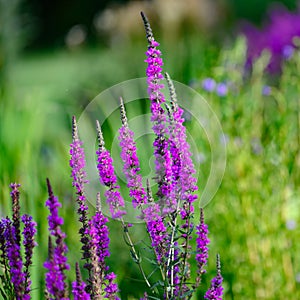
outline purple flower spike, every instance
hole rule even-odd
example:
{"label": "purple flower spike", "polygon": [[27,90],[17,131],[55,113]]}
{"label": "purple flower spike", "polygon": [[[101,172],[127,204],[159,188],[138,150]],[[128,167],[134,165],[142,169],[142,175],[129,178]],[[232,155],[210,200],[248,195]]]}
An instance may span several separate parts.
{"label": "purple flower spike", "polygon": [[82,146],[82,141],[79,140],[77,125],[74,115],[72,121],[73,125],[73,140],[70,146],[70,153],[71,157],[70,162],[70,166],[72,169],[72,173],[73,183],[72,183],[76,190],[76,194],[78,195],[77,200],[79,206],[78,211],[79,216],[80,214],[80,222],[82,223],[84,230],[87,222],[87,213],[88,207],[86,204],[86,198],[84,192],[84,185],[88,182],[86,178],[85,165],[86,164],[84,150]]}
{"label": "purple flower spike", "polygon": [[200,223],[196,228],[196,233],[197,237],[196,240],[196,253],[197,269],[197,273],[199,277],[199,281],[201,275],[207,271],[203,268],[206,266],[208,257],[208,243],[209,245],[210,241],[208,238],[208,227],[204,222],[204,217],[203,208],[201,208],[200,213]]}
{"label": "purple flower spike", "polygon": [[[196,171],[193,162],[191,158],[192,154],[186,137],[186,129],[183,124],[184,120],[183,115],[184,110],[179,107],[177,102],[175,89],[173,84],[168,74],[166,76],[171,97],[172,113],[172,121],[170,130],[171,134],[171,146],[173,158],[173,173],[177,181],[177,185],[176,189],[179,194],[178,198],[185,202],[189,204],[185,206],[182,210],[182,219],[186,220],[190,214],[193,210],[192,203],[197,199],[197,195],[192,194],[198,189],[196,183],[197,181],[195,177]],[[179,153],[175,152],[179,151]]]}
{"label": "purple flower spike", "polygon": [[161,52],[155,47],[159,46],[159,43],[155,41],[148,19],[143,13],[141,13],[145,27],[148,44],[148,49],[146,53],[147,59],[144,61],[148,64],[146,72],[148,87],[148,92],[151,103],[151,120],[153,124],[152,128],[156,136],[156,138],[153,144],[154,148],[155,163],[156,169],[158,188],[157,194],[160,200],[160,205],[165,205],[164,201],[169,197],[170,190],[172,189],[171,182],[171,173],[170,168],[171,164],[170,154],[168,148],[168,138],[167,140],[168,129],[166,123],[166,116],[165,111],[161,105],[165,102],[165,98],[162,92],[164,85],[160,83],[163,78],[162,69],[163,62],[161,56]]}
{"label": "purple flower spike", "polygon": [[217,275],[216,277],[212,279],[210,288],[206,293],[204,296],[204,299],[211,300],[222,300],[223,293],[223,289],[222,285],[223,279],[221,275],[220,258],[219,254],[218,256],[217,254]]}
{"label": "purple flower spike", "polygon": [[117,292],[119,291],[118,286],[115,282],[116,276],[113,272],[111,272],[105,276],[105,280],[107,280],[107,282],[106,286],[104,290],[106,293],[104,298],[107,299],[116,300],[120,300],[120,298],[116,296]]}
{"label": "purple flower spike", "polygon": [[44,266],[48,271],[46,274],[46,290],[48,294],[52,296],[56,299],[60,299],[64,300],[68,299],[67,294],[66,275],[63,273],[70,268],[67,263],[67,259],[66,254],[68,249],[65,244],[64,240],[66,236],[64,232],[62,232],[61,227],[63,223],[63,219],[58,215],[58,207],[61,207],[61,205],[58,201],[57,197],[54,196],[50,182],[47,178],[47,184],[49,197],[45,204],[49,208],[50,214],[48,217],[48,221],[50,234],[55,240],[54,246],[48,259],[44,264]]}
{"label": "purple flower spike", "polygon": [[22,185],[16,183],[12,183],[10,186],[12,190],[10,194],[11,196],[12,201],[13,221],[13,226],[15,227],[16,241],[19,246],[21,245],[20,224],[20,208],[19,197],[20,193],[18,188]]}
{"label": "purple flower spike", "polygon": [[210,92],[214,91],[216,87],[216,83],[214,79],[212,78],[205,78],[202,82],[202,87],[205,91]]}
{"label": "purple flower spike", "polygon": [[75,267],[76,269],[76,281],[72,283],[72,291],[74,298],[74,300],[88,300],[90,299],[90,295],[89,294],[85,292],[85,289],[86,285],[82,280],[78,263],[77,262]]}
{"label": "purple flower spike", "polygon": [[[73,140],[70,146],[70,156],[71,154],[70,165],[72,172],[71,176],[73,179],[73,183],[72,183],[76,190],[77,198],[78,208],[77,212],[79,216],[79,220],[81,224],[81,228],[79,229],[79,233],[81,237],[82,248],[83,257],[86,261],[86,264],[84,266],[88,271],[90,277],[90,261],[89,263],[90,253],[88,243],[89,243],[88,228],[88,206],[86,202],[86,198],[84,190],[85,184],[89,183],[86,178],[85,166],[86,164],[84,150],[82,146],[82,141],[79,139],[76,119],[73,115],[72,122],[72,130]],[[89,286],[86,288],[89,289]]]}
{"label": "purple flower spike", "polygon": [[[90,229],[91,243],[96,246],[97,251],[96,252],[98,259],[98,263],[102,266],[104,267],[103,270],[105,270],[105,267],[104,268],[105,263],[105,258],[110,256],[109,247],[109,233],[108,228],[106,224],[108,220],[103,214],[100,209],[101,208],[97,208],[97,210],[95,214],[90,221],[89,225]],[[99,193],[98,196],[99,198]]]}
{"label": "purple flower spike", "polygon": [[122,98],[120,98],[121,118],[122,122],[122,126],[119,130],[119,134],[120,146],[122,150],[121,157],[124,163],[124,168],[123,166],[124,173],[127,179],[127,186],[130,190],[130,196],[132,199],[132,204],[134,208],[139,207],[146,203],[146,194],[144,189],[142,185],[142,176],[138,173],[140,170],[140,165],[137,153],[136,145],[134,141],[134,133],[129,129],[124,105]]}
{"label": "purple flower spike", "polygon": [[0,256],[0,264],[4,266],[6,266],[7,258],[6,243],[6,239],[5,232],[6,228],[10,222],[11,221],[7,218],[4,218],[0,219]]}
{"label": "purple flower spike", "polygon": [[91,262],[92,266],[91,273],[92,299],[97,299],[103,295],[103,289],[104,279],[105,273],[108,269],[105,262],[106,257],[110,256],[109,247],[109,233],[108,228],[106,224],[108,220],[101,211],[101,206],[100,193],[97,194],[96,212],[90,221],[89,224],[91,240],[90,239]]}
{"label": "purple flower spike", "polygon": [[[16,300],[24,300],[24,287],[25,275],[23,271],[22,272],[23,266],[20,250],[20,247],[17,242],[17,237],[15,228],[10,220],[7,218],[4,234],[6,241],[6,255],[9,261],[11,281],[13,285],[15,294]],[[29,298],[25,296],[25,300]]]}
{"label": "purple flower spike", "polygon": [[30,294],[30,288],[31,284],[29,268],[31,266],[32,262],[33,249],[37,244],[34,239],[34,237],[36,233],[36,228],[37,224],[33,221],[31,216],[29,215],[23,215],[21,219],[24,225],[24,229],[22,233],[24,238],[23,240],[23,244],[25,249],[25,264],[24,262],[25,269],[24,274],[25,272],[25,295],[29,296]]}
{"label": "purple flower spike", "polygon": [[147,230],[150,236],[152,246],[154,250],[158,263],[162,264],[166,256],[166,245],[168,245],[167,238],[167,230],[164,224],[159,205],[153,201],[152,193],[151,192],[149,180],[147,180],[147,190],[148,206],[143,210],[144,218],[147,226]]}
{"label": "purple flower spike", "polygon": [[116,219],[121,217],[127,213],[124,209],[125,205],[124,200],[121,195],[119,191],[119,187],[117,184],[117,178],[114,172],[113,161],[108,150],[105,149],[104,145],[104,141],[100,125],[97,120],[97,131],[98,135],[99,147],[96,153],[98,158],[98,162],[97,167],[99,172],[100,182],[101,183],[109,188],[105,193],[106,199],[109,206],[110,211],[112,218]]}

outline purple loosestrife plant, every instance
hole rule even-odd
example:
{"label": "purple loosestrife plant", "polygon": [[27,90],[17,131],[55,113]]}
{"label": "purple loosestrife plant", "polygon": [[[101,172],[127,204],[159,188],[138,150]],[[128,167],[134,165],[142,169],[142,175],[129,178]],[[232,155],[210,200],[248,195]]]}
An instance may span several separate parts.
{"label": "purple loosestrife plant", "polygon": [[246,36],[248,48],[247,49],[247,66],[250,66],[261,54],[264,49],[270,51],[271,57],[267,70],[272,73],[277,73],[281,71],[281,65],[284,60],[290,58],[294,51],[295,47],[292,40],[296,37],[300,38],[300,6],[296,12],[289,11],[282,5],[273,6],[269,11],[269,17],[260,30],[251,24],[246,24],[243,31]]}
{"label": "purple loosestrife plant", "polygon": [[[71,176],[73,180],[72,184],[75,189],[77,197],[78,208],[77,212],[79,216],[79,221],[81,224],[81,228],[79,229],[79,233],[81,237],[83,260],[84,258],[86,262],[84,266],[88,271],[90,276],[90,267],[91,269],[90,259],[89,242],[90,238],[88,232],[89,231],[88,224],[88,207],[84,189],[88,182],[86,178],[85,166],[86,164],[84,150],[82,146],[82,142],[79,138],[77,124],[75,116],[73,116],[72,121],[72,142],[70,146],[70,153],[71,157],[70,162],[71,172]],[[86,289],[90,289],[89,284]]]}
{"label": "purple loosestrife plant", "polygon": [[90,300],[90,296],[85,290],[86,285],[82,280],[82,279],[78,263],[77,262],[75,267],[76,275],[76,282],[75,280],[72,284],[72,291],[74,298],[74,300]]}
{"label": "purple loosestrife plant", "polygon": [[11,196],[12,201],[12,205],[13,217],[12,216],[13,221],[13,225],[15,229],[16,241],[16,242],[20,247],[20,242],[21,238],[20,233],[20,208],[19,197],[20,193],[19,190],[20,184],[14,183],[13,182],[10,186],[12,190],[10,194]]}
{"label": "purple loosestrife plant", "polygon": [[21,217],[21,219],[24,225],[24,228],[22,233],[24,238],[23,243],[25,251],[25,260],[24,264],[25,270],[24,268],[25,278],[25,295],[30,299],[29,294],[30,296],[30,290],[31,284],[30,273],[29,269],[32,263],[33,250],[36,245],[37,245],[34,239],[34,237],[36,233],[36,228],[37,224],[33,221],[31,216],[26,214]]}
{"label": "purple loosestrife plant", "polygon": [[138,207],[141,208],[147,201],[145,190],[142,185],[142,176],[138,173],[140,170],[140,165],[137,153],[136,145],[134,141],[134,133],[129,128],[126,115],[124,104],[122,98],[120,98],[120,105],[122,126],[119,130],[119,136],[121,151],[121,157],[123,161],[124,165],[123,170],[127,180],[127,186],[130,190],[129,194],[132,200],[132,204],[134,208]]}
{"label": "purple loosestrife plant", "polygon": [[100,125],[97,120],[97,131],[98,137],[99,147],[96,153],[98,160],[97,169],[98,167],[100,181],[104,186],[109,187],[105,194],[112,218],[117,219],[121,217],[127,213],[124,209],[125,205],[124,200],[121,195],[119,190],[119,186],[117,184],[117,178],[114,172],[113,161],[108,150],[105,149],[104,145],[104,141]]}
{"label": "purple loosestrife plant", "polygon": [[[10,185],[12,189],[11,195],[12,201],[12,209],[13,215],[12,220],[7,217],[0,220],[0,264],[3,269],[3,273],[0,278],[1,280],[2,286],[0,290],[1,295],[6,299],[21,299],[23,300],[30,299],[30,291],[31,282],[29,269],[32,263],[33,250],[36,245],[34,238],[36,231],[36,224],[29,215],[23,215],[20,219],[20,211],[19,198],[20,194],[18,189],[20,185],[15,183]],[[23,225],[22,237],[20,230],[20,222],[22,220]],[[24,247],[24,262],[22,259],[22,255],[23,252],[21,248],[22,244]]]}
{"label": "purple loosestrife plant", "polygon": [[13,299],[14,295],[14,288],[12,284],[11,279],[9,268],[9,264],[7,254],[7,240],[5,232],[7,227],[10,226],[11,222],[10,219],[6,218],[2,218],[0,221],[0,252],[1,250],[0,257],[0,265],[3,271],[2,270],[3,274],[0,278],[1,280],[2,287],[0,290],[1,296],[5,299]]}
{"label": "purple loosestrife plant", "polygon": [[196,236],[197,234],[196,243],[196,252],[197,272],[197,276],[195,286],[196,289],[199,286],[202,274],[206,273],[205,267],[207,263],[208,255],[208,246],[210,242],[208,238],[208,227],[204,222],[204,217],[203,210],[201,207],[200,214],[200,224],[196,226]]}
{"label": "purple loosestrife plant", "polygon": [[10,276],[14,289],[14,293],[17,300],[28,299],[28,297],[24,295],[25,288],[24,285],[25,279],[25,275],[23,271],[23,266],[21,254],[21,250],[19,245],[17,242],[17,236],[15,228],[12,222],[8,218],[7,221],[4,234],[6,241],[6,254],[8,259],[10,271]]}
{"label": "purple loosestrife plant", "polygon": [[[133,207],[141,212],[139,218],[144,220],[149,237],[148,241],[134,243],[129,233],[132,225],[126,224],[123,217],[126,213],[124,200],[121,194],[110,153],[105,147],[100,125],[97,120],[97,131],[99,147],[96,153],[100,183],[106,187],[105,196],[112,218],[121,221],[124,239],[129,248],[132,258],[137,265],[146,284],[147,290],[141,299],[190,299],[200,284],[208,258],[208,228],[204,221],[203,208],[200,212],[200,221],[198,225],[194,225],[194,203],[197,199],[197,183],[195,167],[193,163],[184,125],[183,110],[178,104],[175,89],[170,77],[166,74],[170,95],[170,104],[162,93],[162,63],[161,55],[146,16],[142,12],[148,43],[147,60],[147,79],[155,141],[153,145],[154,151],[158,192],[153,197],[149,177],[146,188],[143,187],[139,161],[133,132],[129,128],[123,101],[121,99],[121,116],[122,124],[119,130],[119,139],[122,150],[121,155],[124,165],[123,169]],[[76,190],[79,220],[81,224],[80,234],[85,265],[89,272],[86,285],[81,276],[78,262],[76,266],[76,279],[72,284],[72,292],[74,300],[105,299],[118,300],[119,289],[116,280],[116,274],[110,271],[105,260],[110,256],[109,243],[108,218],[101,212],[100,193],[98,193],[96,212],[92,217],[88,217],[88,207],[85,192],[86,179],[84,151],[79,136],[75,117],[73,117],[73,138],[70,151],[71,156],[70,165],[72,170],[73,186]],[[18,184],[11,184],[13,219],[6,218],[0,219],[0,263],[4,273],[0,278],[3,285],[0,292],[4,299],[30,299],[31,282],[29,268],[32,263],[32,256],[35,243],[36,224],[29,215],[20,216],[20,212]],[[53,193],[49,180],[47,178],[48,198],[45,205],[49,208],[48,225],[49,234],[48,247],[48,258],[44,265],[46,269],[45,284],[45,300],[68,300],[68,289],[66,281],[66,273],[69,268],[66,255],[68,250],[65,241],[66,235],[61,228],[64,222],[57,212],[61,205]],[[217,300],[222,299],[223,291],[219,256],[217,256],[217,275],[212,281],[211,285],[204,298]],[[191,264],[196,264],[197,272],[192,277]],[[195,236],[196,249],[193,253],[191,240]],[[20,230],[20,219],[24,225],[22,236]],[[148,268],[144,268],[144,262],[149,263]],[[148,253],[148,257],[143,259],[144,253]],[[23,246],[24,261],[21,256]],[[196,280],[192,282],[194,276]]]}
{"label": "purple loosestrife plant", "polygon": [[154,38],[148,19],[143,13],[141,13],[144,23],[148,44],[148,49],[146,53],[147,58],[145,61],[148,65],[146,71],[148,87],[148,92],[151,104],[151,120],[153,124],[152,128],[156,136],[153,146],[154,146],[154,151],[157,181],[158,185],[158,191],[157,193],[161,207],[165,205],[164,201],[168,198],[171,190],[172,174],[170,169],[171,165],[171,161],[170,152],[168,148],[168,139],[167,134],[168,134],[165,111],[162,105],[165,103],[165,98],[162,92],[164,85],[160,83],[163,78],[162,69],[163,62],[161,56],[161,52],[156,48],[160,45]]}
{"label": "purple loosestrife plant", "polygon": [[[115,273],[107,273],[109,267],[105,264],[105,259],[110,256],[109,247],[110,240],[109,239],[109,233],[108,228],[106,224],[108,220],[103,214],[101,210],[100,198],[100,194],[98,192],[97,201],[97,206],[95,215],[92,218],[89,225],[91,238],[90,243],[90,247],[92,255],[92,270],[91,283],[93,288],[92,293],[92,299],[103,299],[103,297],[107,299],[115,299],[118,288],[116,283],[111,280],[111,277],[107,278],[108,274],[113,274]],[[108,289],[112,293],[108,294],[106,289]],[[109,289],[110,286],[115,288]],[[114,275],[114,279],[116,276]]]}
{"label": "purple loosestrife plant", "polygon": [[[66,254],[68,250],[64,240],[66,236],[62,230],[60,225],[63,225],[63,220],[58,214],[58,208],[62,206],[58,201],[57,197],[54,196],[50,182],[48,178],[47,181],[48,193],[49,197],[47,201],[46,200],[46,205],[50,211],[50,215],[48,217],[48,223],[49,227],[50,235],[54,240],[54,246],[48,249],[52,249],[47,261],[44,263],[44,267],[47,269],[46,278],[46,292],[50,295],[51,299],[60,299],[65,300],[69,299],[67,296],[67,291],[66,278],[65,271],[69,269],[69,265],[67,263],[67,259]],[[49,243],[52,244],[51,238]]]}
{"label": "purple loosestrife plant", "polygon": [[211,300],[222,300],[223,293],[223,289],[222,285],[223,279],[221,275],[220,257],[217,254],[217,276],[212,279],[210,288],[205,294],[204,299]]}

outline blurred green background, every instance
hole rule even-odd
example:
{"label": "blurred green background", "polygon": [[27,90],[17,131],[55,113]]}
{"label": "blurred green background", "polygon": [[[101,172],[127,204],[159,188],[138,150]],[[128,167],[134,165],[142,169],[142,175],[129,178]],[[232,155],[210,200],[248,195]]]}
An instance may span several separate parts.
{"label": "blurred green background", "polygon": [[[30,212],[38,224],[38,242],[32,270],[33,282],[33,299],[43,299],[43,264],[47,256],[47,211],[44,206],[46,195],[45,178],[49,177],[63,206],[60,212],[64,218],[70,261],[72,271],[79,254],[79,241],[74,191],[71,186],[69,163],[69,145],[71,141],[71,115],[79,117],[86,105],[102,91],[122,81],[144,76],[146,43],[139,13],[141,9],[147,13],[162,51],[165,64],[164,68],[175,80],[189,85],[201,92],[219,118],[226,136],[227,166],[223,181],[214,200],[205,207],[205,213],[210,232],[211,245],[208,271],[198,297],[207,289],[215,271],[215,254],[220,252],[224,279],[225,299],[300,299],[300,247],[299,243],[300,175],[300,83],[300,58],[298,54],[285,64],[280,75],[270,76],[263,71],[267,63],[265,55],[255,63],[251,74],[245,77],[244,68],[246,53],[245,39],[237,34],[242,20],[248,20],[260,26],[265,20],[267,10],[272,1],[206,0],[168,1],[50,1],[0,0],[0,216],[10,214],[9,183],[14,181],[21,183],[21,205],[23,213]],[[111,269],[117,273],[122,299],[138,299],[144,289],[137,268],[131,260],[129,251],[120,237],[122,233],[118,223],[111,222],[111,255],[109,262]],[[203,148],[197,157],[201,158],[200,194],[209,170],[210,147],[191,120],[186,122],[190,135]],[[202,90],[201,79],[211,77],[218,81],[234,82],[234,87],[223,97]],[[132,116],[139,115],[146,108],[129,106]],[[291,10],[296,9],[297,1],[279,1]],[[141,226],[136,226],[137,232],[133,238],[137,241],[143,233]],[[272,85],[268,95],[261,95],[264,85]],[[108,130],[104,133],[110,141],[115,133]],[[70,283],[75,277],[74,272],[68,272]]]}

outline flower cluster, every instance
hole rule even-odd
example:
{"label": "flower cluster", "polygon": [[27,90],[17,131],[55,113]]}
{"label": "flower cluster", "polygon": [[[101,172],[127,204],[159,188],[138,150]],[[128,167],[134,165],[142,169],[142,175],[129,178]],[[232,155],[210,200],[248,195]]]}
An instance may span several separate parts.
{"label": "flower cluster", "polygon": [[[65,271],[69,269],[69,265],[67,263],[67,259],[66,254],[68,250],[64,240],[66,236],[62,230],[60,225],[63,225],[63,218],[60,217],[58,213],[58,209],[61,205],[58,201],[57,197],[54,196],[51,185],[49,180],[47,179],[48,194],[49,196],[48,200],[46,201],[46,205],[49,209],[50,213],[48,217],[48,223],[50,235],[49,240],[49,255],[48,260],[44,263],[44,267],[47,269],[46,278],[46,291],[47,295],[56,299],[67,299],[67,293],[66,278]],[[53,237],[54,241],[51,241]]]}
{"label": "flower cluster", "polygon": [[217,256],[217,276],[212,279],[210,288],[206,293],[204,297],[204,299],[211,300],[222,300],[223,290],[222,284],[223,280],[223,279],[221,275],[220,258],[218,254]]}
{"label": "flower cluster", "polygon": [[245,24],[243,32],[247,39],[248,48],[247,51],[247,65],[251,66],[252,62],[259,57],[264,49],[268,50],[271,54],[271,59],[267,69],[272,73],[281,71],[282,60],[289,60],[295,51],[294,38],[296,37],[300,38],[300,10],[292,13],[282,6],[275,6],[269,10],[269,17],[263,26],[259,29],[250,24]]}
{"label": "flower cluster", "polygon": [[[2,288],[1,290],[2,296],[9,298],[13,293],[16,300],[30,299],[31,284],[30,273],[30,268],[32,264],[32,260],[33,250],[36,245],[35,239],[36,229],[36,223],[33,221],[31,216],[27,215],[20,216],[19,189],[20,185],[15,183],[10,186],[12,190],[11,193],[13,215],[11,219],[7,217],[0,219],[0,265],[4,272],[1,278]],[[22,258],[22,245],[24,248],[24,258]],[[20,220],[23,224],[23,230],[21,235],[21,225]]]}
{"label": "flower cluster", "polygon": [[212,78],[209,77],[202,80],[202,89],[208,92],[215,92],[219,97],[223,97],[227,96],[228,92],[228,84],[225,82],[220,82],[218,83]]}
{"label": "flower cluster", "polygon": [[[148,66],[146,71],[154,134],[155,138],[153,145],[155,158],[157,193],[153,196],[150,184],[151,179],[147,178],[147,186],[143,188],[143,183],[134,135],[129,126],[125,111],[125,107],[122,98],[120,107],[122,124],[119,130],[119,138],[121,149],[121,158],[124,164],[123,169],[127,182],[127,186],[134,209],[139,209],[139,218],[145,222],[148,238],[142,247],[133,242],[130,233],[132,225],[124,222],[125,202],[121,194],[111,155],[105,147],[104,139],[99,122],[96,123],[98,136],[97,165],[100,182],[105,188],[104,196],[112,218],[119,220],[123,228],[124,239],[148,289],[141,299],[190,299],[200,284],[208,259],[208,228],[204,221],[203,209],[201,209],[199,225],[194,225],[194,203],[197,199],[197,184],[196,173],[184,125],[183,110],[178,103],[174,85],[168,74],[165,75],[170,94],[169,104],[163,92],[161,52],[156,48],[160,45],[155,41],[149,22],[142,12],[148,42],[147,61]],[[115,275],[106,264],[106,260],[110,255],[109,247],[110,243],[108,225],[108,219],[103,213],[101,208],[100,193],[97,194],[96,212],[91,217],[85,193],[86,177],[84,148],[80,139],[75,117],[73,117],[73,138],[70,148],[70,162],[72,182],[76,195],[77,211],[81,225],[79,230],[82,254],[88,274],[84,279],[81,275],[79,262],[75,266],[76,279],[72,284],[72,295],[75,300],[104,299],[119,300],[119,289]],[[33,250],[35,246],[36,225],[31,216],[27,215],[20,216],[19,193],[19,184],[11,184],[11,194],[13,215],[12,219],[4,218],[0,220],[0,264],[4,271],[0,279],[3,284],[2,295],[9,296],[14,295],[17,300],[30,299],[31,283],[29,269],[32,263]],[[58,299],[69,300],[69,287],[67,283],[67,272],[70,268],[67,259],[66,235],[63,229],[64,220],[59,214],[59,209],[62,205],[54,194],[49,180],[47,178],[48,198],[45,205],[49,209],[48,224],[48,257],[44,263],[45,271],[45,298],[51,300]],[[205,294],[205,299],[222,299],[223,291],[219,255],[217,261],[217,275],[212,281],[210,289]],[[196,281],[191,284],[192,272],[190,265],[196,263],[197,267],[195,274]],[[141,255],[146,246],[149,251],[144,261]],[[191,240],[196,237],[196,248],[193,252]],[[145,261],[151,264],[144,267]],[[160,280],[153,279],[160,276]]]}

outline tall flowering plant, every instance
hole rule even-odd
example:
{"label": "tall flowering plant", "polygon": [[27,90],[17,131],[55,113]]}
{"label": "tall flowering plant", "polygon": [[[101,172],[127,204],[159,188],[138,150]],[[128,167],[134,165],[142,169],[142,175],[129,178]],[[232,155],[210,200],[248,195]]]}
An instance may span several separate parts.
{"label": "tall flowering plant", "polygon": [[[124,218],[126,214],[125,201],[121,193],[110,152],[105,146],[104,136],[98,121],[96,123],[98,139],[97,164],[100,184],[106,188],[104,195],[112,219],[120,220],[124,236],[134,262],[138,267],[145,282],[147,289],[140,299],[190,299],[197,290],[206,271],[209,241],[208,228],[204,220],[204,212],[201,208],[199,221],[194,221],[194,204],[197,199],[197,180],[184,125],[183,111],[178,104],[175,89],[170,76],[162,73],[163,62],[158,48],[159,44],[154,38],[151,28],[146,16],[142,13],[148,44],[146,55],[148,92],[150,101],[152,127],[155,137],[153,144],[154,153],[157,191],[153,196],[149,177],[146,188],[143,183],[137,149],[134,139],[134,133],[129,127],[123,100],[120,99],[121,123],[119,138],[124,171],[133,208],[139,211],[138,218],[143,220],[148,233],[150,254],[147,258],[151,263],[153,270],[146,269],[140,250],[131,238],[132,225],[125,222]],[[75,265],[76,280],[69,289],[66,278],[70,266],[67,260],[68,247],[65,242],[66,234],[63,230],[64,219],[59,215],[60,203],[54,193],[49,180],[47,178],[48,198],[45,204],[49,210],[48,223],[49,236],[48,243],[48,257],[44,261],[45,275],[45,299],[70,299],[70,293],[75,300],[104,299],[119,299],[119,289],[116,279],[116,274],[105,264],[110,254],[109,247],[110,243],[107,217],[103,213],[101,207],[100,192],[97,196],[96,211],[92,214],[89,208],[85,191],[88,184],[86,177],[84,147],[80,139],[75,116],[73,118],[73,138],[70,148],[70,162],[72,182],[76,195],[78,218],[81,225],[79,231],[81,246],[81,258],[84,262],[83,267],[87,270],[85,279],[81,274],[79,261]],[[2,282],[1,293],[5,299],[30,299],[31,284],[29,271],[34,247],[35,224],[29,215],[20,216],[19,193],[19,185],[11,184],[11,193],[13,214],[12,219],[7,217],[0,220],[0,263],[4,272],[0,278]],[[223,289],[219,255],[217,258],[217,273],[205,295],[205,299],[222,299]],[[165,86],[161,83],[165,76],[169,90],[169,101],[162,91]],[[192,275],[191,264],[196,265],[196,272]],[[21,254],[22,244],[24,248],[24,259]],[[24,228],[21,233],[21,221]]]}

